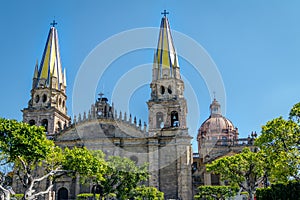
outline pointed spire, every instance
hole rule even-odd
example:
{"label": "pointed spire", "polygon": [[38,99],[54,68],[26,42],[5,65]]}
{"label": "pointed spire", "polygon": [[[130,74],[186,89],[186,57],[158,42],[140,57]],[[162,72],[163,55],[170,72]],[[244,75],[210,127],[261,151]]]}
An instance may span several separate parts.
{"label": "pointed spire", "polygon": [[167,78],[169,77],[178,78],[180,77],[176,69],[179,68],[178,61],[178,59],[173,40],[172,38],[171,31],[167,16],[165,16],[169,13],[165,10],[162,14],[164,15],[161,21],[159,36],[158,42],[157,49],[154,56],[154,60],[153,67],[154,71],[153,76],[153,80],[156,80],[162,78]]}
{"label": "pointed spire", "polygon": [[65,87],[67,86],[66,75],[66,68],[64,68],[63,77],[63,83]]}
{"label": "pointed spire", "polygon": [[36,62],[33,78],[32,89],[34,89],[36,87],[38,79],[38,59]]}
{"label": "pointed spire", "polygon": [[34,74],[33,78],[36,79],[38,78],[38,60],[37,58],[36,62]]}
{"label": "pointed spire", "polygon": [[[42,58],[39,68],[37,76],[38,80],[36,87],[48,87],[52,88],[52,85],[56,87],[52,89],[55,89],[60,90],[62,85],[66,86],[66,79],[65,74],[67,73],[62,73],[62,68],[61,63],[59,46],[57,29],[54,26],[58,23],[54,22],[53,21],[53,25],[50,29],[45,47]],[[51,84],[52,78],[56,78],[55,81],[56,83]]]}

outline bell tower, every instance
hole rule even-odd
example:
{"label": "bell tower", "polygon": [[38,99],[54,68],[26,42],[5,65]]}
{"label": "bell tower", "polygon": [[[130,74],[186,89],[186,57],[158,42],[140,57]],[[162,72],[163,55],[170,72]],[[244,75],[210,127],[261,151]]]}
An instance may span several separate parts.
{"label": "bell tower", "polygon": [[187,106],[186,101],[183,95],[184,91],[184,83],[181,78],[177,55],[171,33],[169,22],[167,16],[168,13],[165,11],[161,22],[158,43],[157,48],[155,52],[152,73],[152,81],[150,85],[151,91],[151,99],[147,102],[149,113],[149,134],[155,134],[157,130],[175,128],[186,129],[186,124]]}
{"label": "bell tower", "polygon": [[149,185],[159,188],[165,194],[164,199],[177,199],[188,200],[192,199],[192,193],[191,166],[192,158],[191,141],[192,137],[189,136],[186,123],[187,109],[186,99],[184,97],[184,83],[181,78],[177,55],[171,33],[169,22],[167,16],[168,12],[164,11],[161,21],[157,48],[155,51],[152,72],[152,81],[150,85],[151,91],[151,99],[147,102],[149,117],[149,140],[155,139],[156,142],[151,141],[149,157],[151,176],[149,180]]}
{"label": "bell tower", "polygon": [[31,99],[29,100],[28,107],[22,110],[23,114],[23,121],[31,125],[44,126],[46,130],[46,135],[51,136],[63,129],[68,125],[70,118],[67,114],[66,102],[67,98],[66,93],[66,72],[62,70],[59,47],[58,36],[57,30],[54,25],[58,24],[53,20],[52,26],[49,31],[46,43],[41,62],[40,65],[37,61],[34,71],[32,87],[31,94]]}

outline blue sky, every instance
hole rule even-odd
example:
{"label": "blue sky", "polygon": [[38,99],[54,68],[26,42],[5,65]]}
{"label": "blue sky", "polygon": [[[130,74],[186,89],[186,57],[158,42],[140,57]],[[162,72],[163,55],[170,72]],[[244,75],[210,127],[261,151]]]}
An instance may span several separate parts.
{"label": "blue sky", "polygon": [[[300,94],[299,76],[300,72],[300,2],[296,0],[283,1],[275,0],[226,0],[199,0],[185,1],[181,0],[149,1],[139,1],[135,0],[123,1],[77,1],[73,0],[55,1],[0,1],[0,18],[1,30],[0,34],[1,76],[0,80],[2,97],[0,106],[1,116],[7,118],[22,119],[21,109],[26,107],[29,99],[33,72],[36,60],[40,60],[50,26],[50,22],[55,18],[58,23],[57,27],[59,35],[62,62],[67,71],[68,112],[72,117],[72,94],[74,82],[79,69],[85,58],[97,45],[113,35],[133,28],[154,27],[159,27],[161,18],[160,12],[166,9],[170,12],[168,16],[172,29],[187,35],[201,45],[208,53],[216,64],[223,80],[226,92],[226,111],[226,115],[239,129],[240,137],[245,137],[253,131],[259,132],[262,125],[271,119],[281,115],[286,117],[293,104],[299,102]],[[127,71],[139,65],[153,62],[153,50],[146,50],[134,52],[122,56],[112,64],[111,68],[99,82],[98,91],[103,90],[109,98],[116,81]],[[209,106],[211,98],[204,80],[201,76],[191,76],[193,72],[184,59],[179,58],[182,74],[187,77],[196,93],[197,99],[200,109],[200,116],[192,116],[191,126],[198,127],[209,115]],[[149,86],[142,86],[131,96],[129,108],[133,115],[141,117],[143,121],[147,121],[147,107],[145,102],[149,99]],[[195,137],[197,128],[192,128],[189,133]],[[158,41],[156,36],[153,41]],[[194,149],[196,148],[194,139]]]}

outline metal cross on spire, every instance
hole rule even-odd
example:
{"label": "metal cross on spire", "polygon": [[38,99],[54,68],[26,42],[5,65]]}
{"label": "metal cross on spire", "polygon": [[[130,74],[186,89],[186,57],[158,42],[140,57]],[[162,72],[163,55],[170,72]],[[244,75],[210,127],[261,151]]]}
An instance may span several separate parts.
{"label": "metal cross on spire", "polygon": [[49,24],[53,27],[55,27],[56,24],[57,26],[57,23],[54,19],[52,23]]}
{"label": "metal cross on spire", "polygon": [[167,15],[169,14],[169,11],[168,13],[165,9],[162,13],[161,11],[162,16],[163,14],[165,18],[166,16]]}

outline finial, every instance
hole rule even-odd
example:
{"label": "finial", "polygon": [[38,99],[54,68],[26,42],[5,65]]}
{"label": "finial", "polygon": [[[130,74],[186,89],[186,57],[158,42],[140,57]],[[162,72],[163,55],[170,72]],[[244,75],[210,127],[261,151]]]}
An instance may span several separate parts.
{"label": "finial", "polygon": [[213,93],[214,100],[216,100],[216,92],[214,90]]}
{"label": "finial", "polygon": [[56,23],[55,18],[52,22],[52,23],[49,24],[53,27],[55,27],[56,24],[57,26],[57,21]]}
{"label": "finial", "polygon": [[98,94],[100,97],[101,99],[104,95],[105,94],[101,92]]}
{"label": "finial", "polygon": [[164,15],[165,18],[166,16],[167,15],[170,13],[165,10],[160,14]]}

